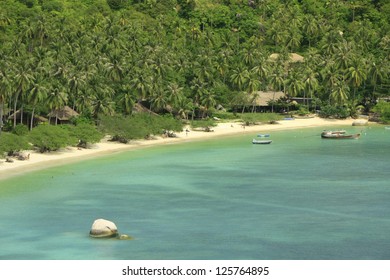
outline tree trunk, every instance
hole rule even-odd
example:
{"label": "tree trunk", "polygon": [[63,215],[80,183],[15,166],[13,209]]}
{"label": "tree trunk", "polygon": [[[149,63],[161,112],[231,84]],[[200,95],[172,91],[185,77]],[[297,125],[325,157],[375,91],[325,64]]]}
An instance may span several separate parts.
{"label": "tree trunk", "polygon": [[0,135],[1,135],[3,124],[3,109],[4,103],[3,101],[0,105]]}
{"label": "tree trunk", "polygon": [[32,130],[33,126],[34,115],[35,111],[35,107],[33,107],[31,118],[30,125],[30,132]]}
{"label": "tree trunk", "polygon": [[13,126],[15,129],[16,125],[16,111],[17,107],[18,95],[20,94],[17,94],[15,98],[14,105],[14,110],[13,115],[14,113],[14,118],[13,122],[14,120]]}
{"label": "tree trunk", "polygon": [[22,104],[20,111],[20,124],[23,124],[23,106]]}

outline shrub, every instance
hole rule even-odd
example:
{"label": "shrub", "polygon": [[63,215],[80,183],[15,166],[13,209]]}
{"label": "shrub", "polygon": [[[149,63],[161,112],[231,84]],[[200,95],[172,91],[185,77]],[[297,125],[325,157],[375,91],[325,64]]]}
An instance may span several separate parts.
{"label": "shrub", "polygon": [[383,101],[377,103],[372,110],[374,112],[379,114],[380,116],[380,120],[385,123],[386,123],[390,122],[390,103],[388,102],[383,102]]}
{"label": "shrub", "polygon": [[191,121],[191,124],[190,124],[193,129],[198,128],[205,128],[203,129],[207,130],[211,127],[213,127],[217,125],[215,121],[211,119],[207,119],[209,120],[199,120]]}
{"label": "shrub", "polygon": [[173,131],[181,131],[183,126],[179,120],[174,119],[170,116],[156,116],[148,114],[135,114],[135,115],[126,117],[122,116],[116,116],[112,117],[106,116],[102,116],[99,122],[99,128],[103,133],[111,135],[113,141],[118,141],[124,143],[134,139],[139,139],[146,138],[151,135],[158,134],[162,134],[164,130]]}
{"label": "shrub", "polygon": [[46,125],[40,125],[36,127],[29,133],[28,138],[29,140],[41,153],[49,151],[54,151],[67,146],[73,146],[77,145],[78,140],[74,136],[70,135],[69,130],[63,127],[58,126]]}
{"label": "shrub", "polygon": [[77,146],[85,148],[87,148],[87,145],[99,142],[102,139],[103,135],[100,131],[97,130],[95,126],[87,123],[81,123],[75,126],[72,125],[68,125],[64,128],[68,129],[70,136],[77,139],[79,141]]}
{"label": "shrub", "polygon": [[27,150],[31,148],[31,147],[28,143],[27,139],[23,136],[19,136],[15,134],[2,132],[0,135],[0,157],[4,157],[5,154],[13,154],[16,152],[23,150]]}
{"label": "shrub", "polygon": [[265,122],[268,123],[272,123],[282,118],[283,117],[278,114],[274,113],[248,113],[244,114],[241,114],[239,115],[245,125],[249,125],[254,124]]}
{"label": "shrub", "polygon": [[28,126],[26,126],[22,124],[19,124],[14,127],[16,128],[13,128],[12,133],[13,133],[20,136],[27,135],[27,134],[29,131],[27,127]]}
{"label": "shrub", "polygon": [[350,116],[350,114],[347,108],[342,106],[338,106],[324,105],[326,106],[322,106],[320,111],[319,114],[320,117],[327,118],[333,117],[334,118],[342,119],[346,118]]}

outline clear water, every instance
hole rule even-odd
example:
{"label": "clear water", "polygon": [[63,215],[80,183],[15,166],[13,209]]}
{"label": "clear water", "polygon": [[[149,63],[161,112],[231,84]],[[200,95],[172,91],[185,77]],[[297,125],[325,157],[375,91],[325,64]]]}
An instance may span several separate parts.
{"label": "clear water", "polygon": [[[127,152],[92,160],[32,173],[16,178],[0,181],[0,259],[74,259],[78,260],[111,259],[223,259],[287,259],[291,260],[314,259],[390,259],[390,188],[389,184],[390,132],[382,127],[364,128],[362,137],[358,140],[323,140],[318,136],[322,128],[271,132],[272,145],[251,145],[252,134],[190,143],[178,144]],[[133,240],[90,239],[88,234],[93,221],[98,218],[113,220],[121,233],[131,235]],[[346,127],[349,132],[363,128]]]}

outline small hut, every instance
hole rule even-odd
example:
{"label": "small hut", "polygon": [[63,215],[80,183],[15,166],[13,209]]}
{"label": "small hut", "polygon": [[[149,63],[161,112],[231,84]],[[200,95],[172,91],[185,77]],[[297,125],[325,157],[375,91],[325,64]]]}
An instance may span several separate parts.
{"label": "small hut", "polygon": [[[246,109],[248,109],[253,112],[274,112],[276,103],[282,99],[286,99],[286,95],[284,92],[280,91],[257,91],[248,96],[244,99],[245,104],[237,104],[238,107],[246,107]],[[242,109],[245,110],[245,108]]]}
{"label": "small hut", "polygon": [[[304,61],[304,57],[296,53],[289,53],[289,60],[294,63],[297,62],[302,62]],[[276,61],[278,59],[279,55],[278,53],[274,53],[270,55],[269,58],[272,61]]]}
{"label": "small hut", "polygon": [[51,123],[53,122],[52,120],[54,117],[54,124],[68,124],[73,117],[75,117],[79,116],[79,113],[78,113],[68,106],[66,106],[61,109],[56,109],[52,111],[48,114],[49,119]]}
{"label": "small hut", "polygon": [[[11,114],[8,118],[9,121],[13,121],[15,116],[16,120],[16,124],[21,123],[28,126],[28,128],[31,124],[31,114],[32,113],[23,111],[23,114],[21,110],[17,110],[15,113]],[[35,114],[32,122],[32,126],[34,127],[39,124],[41,123],[48,122],[48,119],[45,118],[39,115]]]}

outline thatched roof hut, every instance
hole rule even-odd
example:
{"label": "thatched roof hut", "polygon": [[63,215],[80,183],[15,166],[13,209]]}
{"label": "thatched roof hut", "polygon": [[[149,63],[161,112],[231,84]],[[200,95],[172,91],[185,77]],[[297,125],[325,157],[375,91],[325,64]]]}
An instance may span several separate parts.
{"label": "thatched roof hut", "polygon": [[56,122],[65,123],[69,122],[69,121],[71,118],[79,116],[79,113],[78,113],[68,106],[66,106],[61,109],[56,109],[50,112],[48,115],[49,118],[56,118]]}
{"label": "thatched roof hut", "polygon": [[286,97],[285,93],[281,91],[259,91],[254,93],[255,95],[255,105],[258,106],[269,106],[269,102],[274,101],[276,101],[282,98]]}
{"label": "thatched roof hut", "polygon": [[[23,112],[23,114],[22,116],[21,110],[17,110],[15,113],[11,114],[8,118],[8,120],[13,120],[15,116],[16,118],[16,122],[19,123],[22,121],[24,124],[29,125],[31,124],[31,113],[27,112]],[[44,117],[36,114],[34,116],[33,122],[33,126],[34,126],[40,123],[46,122],[49,120]]]}
{"label": "thatched roof hut", "polygon": [[[304,57],[296,53],[289,53],[289,57],[291,62],[295,63],[296,62],[302,62],[304,61]],[[278,59],[279,55],[278,53],[274,53],[270,55],[269,58],[272,61],[276,61]]]}

